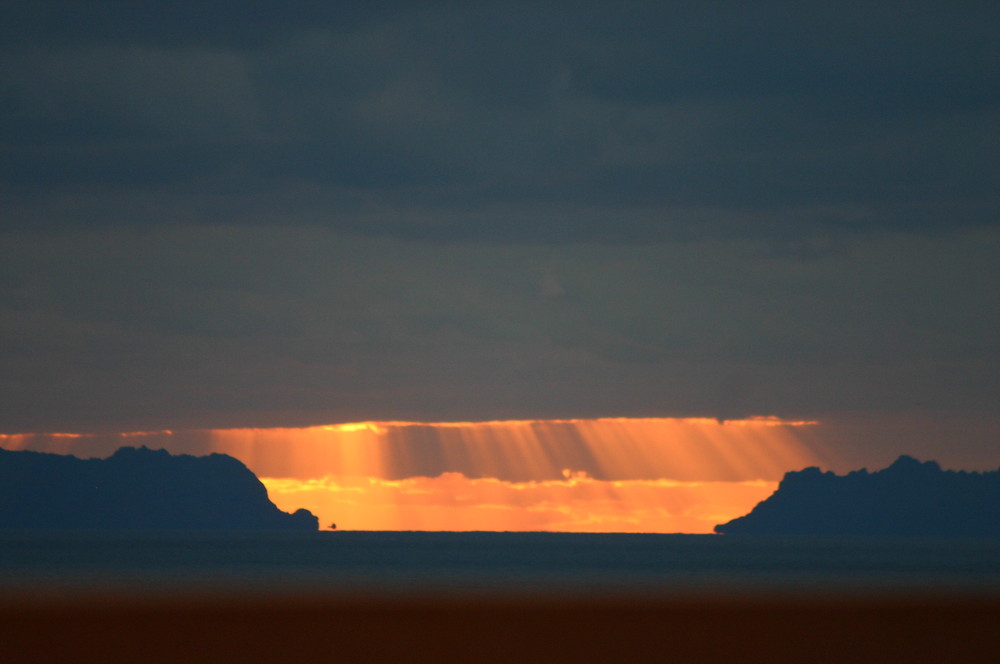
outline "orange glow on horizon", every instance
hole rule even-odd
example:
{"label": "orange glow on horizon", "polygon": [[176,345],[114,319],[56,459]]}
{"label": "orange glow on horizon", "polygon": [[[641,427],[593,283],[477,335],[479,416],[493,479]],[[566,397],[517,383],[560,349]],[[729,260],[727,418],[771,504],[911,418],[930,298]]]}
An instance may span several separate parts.
{"label": "orange glow on horizon", "polygon": [[319,516],[324,527],[335,521],[341,529],[374,530],[452,530],[711,533],[714,526],[746,513],[773,492],[784,472],[817,463],[817,453],[805,443],[812,421],[785,421],[773,416],[724,421],[711,418],[619,418],[428,423],[400,421],[360,422],[295,429],[244,429],[212,432],[212,448],[242,458],[263,477],[273,501],[286,511],[305,506]]}
{"label": "orange glow on horizon", "polygon": [[785,472],[822,463],[821,444],[811,432],[817,422],[782,420],[771,416],[731,420],[708,418],[618,418],[457,422],[368,421],[296,428],[260,428],[135,432],[116,434],[0,434],[0,447],[106,457],[121,445],[143,444],[189,454],[224,453],[240,459],[264,482],[274,503],[287,512],[304,506],[319,516],[324,527],[335,521],[342,528],[354,530],[532,530],[607,532],[711,532],[714,525],[744,514],[771,493]]}
{"label": "orange glow on horizon", "polygon": [[[0,449],[15,451],[33,451],[84,456],[105,456],[122,446],[132,446],[136,444],[135,438],[148,438],[153,444],[167,442],[176,433],[171,430],[162,430],[158,431],[138,431],[107,434],[53,432],[0,434]],[[141,441],[143,445],[147,441]]]}
{"label": "orange glow on horizon", "polygon": [[512,481],[540,481],[560,478],[563,468],[581,469],[596,478],[613,480],[672,479],[691,481],[779,480],[784,472],[818,462],[816,452],[802,442],[813,422],[763,417],[722,421],[711,418],[618,418],[425,423],[402,421],[364,422],[297,428],[210,430],[211,450],[239,457],[261,476],[311,478],[323,476],[397,478],[440,475],[445,472],[460,472],[469,477],[492,477]]}
{"label": "orange glow on horizon", "polygon": [[273,502],[287,512],[306,504],[319,518],[322,529],[335,522],[339,529],[461,531],[642,532],[712,533],[714,526],[746,513],[776,490],[777,482],[682,482],[667,480],[599,481],[581,473],[567,472],[566,479],[537,482],[506,482],[493,478],[471,479],[454,472],[432,478],[416,477],[399,480],[384,480],[376,478],[318,479],[262,478]]}

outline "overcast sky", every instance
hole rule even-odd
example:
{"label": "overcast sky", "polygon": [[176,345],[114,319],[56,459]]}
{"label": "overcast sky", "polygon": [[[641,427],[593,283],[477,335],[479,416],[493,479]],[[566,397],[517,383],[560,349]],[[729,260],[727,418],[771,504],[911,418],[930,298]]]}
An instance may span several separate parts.
{"label": "overcast sky", "polygon": [[42,2],[0,4],[0,432],[302,425],[374,419],[453,420],[542,417],[775,415],[845,423],[834,445],[913,445],[927,457],[962,448],[961,461],[997,466],[1000,429],[1000,12],[992,2],[806,3],[524,2]]}

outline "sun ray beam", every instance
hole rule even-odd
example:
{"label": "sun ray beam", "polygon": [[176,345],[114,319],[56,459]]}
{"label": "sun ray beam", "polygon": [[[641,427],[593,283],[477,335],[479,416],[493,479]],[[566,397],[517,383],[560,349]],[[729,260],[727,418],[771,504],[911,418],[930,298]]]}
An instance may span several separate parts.
{"label": "sun ray beam", "polygon": [[263,480],[274,502],[287,511],[306,506],[327,522],[335,521],[350,529],[516,530],[668,532],[710,532],[714,525],[745,513],[773,491],[784,472],[823,462],[815,435],[806,435],[816,422],[760,417],[725,421],[709,418],[616,418],[424,423],[403,421],[359,422],[297,428],[254,428],[109,434],[15,434],[0,436],[0,447],[106,457],[122,444],[162,447],[176,453],[223,453],[239,458]]}

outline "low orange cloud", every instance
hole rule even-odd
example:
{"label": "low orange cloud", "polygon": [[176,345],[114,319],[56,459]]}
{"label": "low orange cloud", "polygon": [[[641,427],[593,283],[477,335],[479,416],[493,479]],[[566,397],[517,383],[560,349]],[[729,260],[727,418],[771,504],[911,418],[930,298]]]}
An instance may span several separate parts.
{"label": "low orange cloud", "polygon": [[582,473],[567,472],[562,480],[512,482],[489,478],[469,478],[459,473],[445,473],[437,477],[413,477],[394,481],[371,477],[295,479],[291,478],[262,478],[273,502],[287,512],[304,506],[317,514],[324,528],[335,522],[340,529],[377,530],[616,532],[659,532],[710,533],[715,525],[744,514],[776,490],[777,482],[765,481],[720,482],[691,482],[668,480],[601,481]]}

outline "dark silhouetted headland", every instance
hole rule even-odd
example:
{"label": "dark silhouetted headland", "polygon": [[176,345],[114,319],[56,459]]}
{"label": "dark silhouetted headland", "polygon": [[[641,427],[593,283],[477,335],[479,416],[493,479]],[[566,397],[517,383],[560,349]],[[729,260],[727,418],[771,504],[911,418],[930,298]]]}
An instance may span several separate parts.
{"label": "dark silhouetted headland", "polygon": [[305,509],[291,514],[280,511],[269,499],[265,487],[249,469],[235,458],[218,454],[201,457],[186,455],[173,456],[164,450],[124,447],[107,459],[80,459],[72,456],[0,449],[0,528],[93,529],[238,529],[261,530],[318,530],[318,519]]}
{"label": "dark silhouetted headland", "polygon": [[922,462],[905,455],[883,470],[870,473],[865,469],[840,476],[812,467],[800,471],[787,473],[774,494],[760,503],[748,514],[715,527],[716,533],[733,534],[964,536],[1000,537],[1000,470],[982,473],[942,470],[935,461]]}

